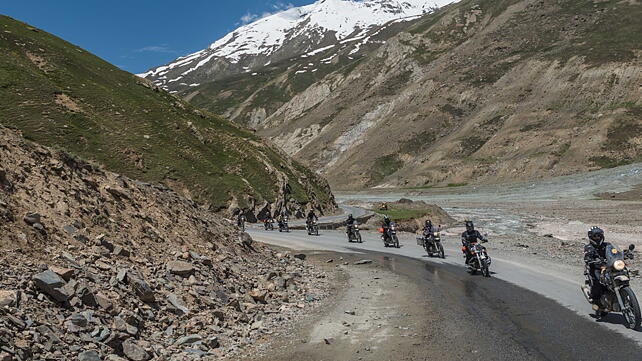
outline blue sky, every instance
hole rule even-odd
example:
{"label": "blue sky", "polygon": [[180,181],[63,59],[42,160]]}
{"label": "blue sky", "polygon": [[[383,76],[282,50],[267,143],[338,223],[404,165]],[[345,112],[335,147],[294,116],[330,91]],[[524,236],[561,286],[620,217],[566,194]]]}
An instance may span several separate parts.
{"label": "blue sky", "polygon": [[140,73],[154,66],[163,64],[179,56],[202,49],[242,24],[266,15],[289,7],[310,4],[315,0],[186,0],[179,1],[153,0],[0,0],[0,13],[28,23],[60,37],[90,51],[122,69],[135,73]]}

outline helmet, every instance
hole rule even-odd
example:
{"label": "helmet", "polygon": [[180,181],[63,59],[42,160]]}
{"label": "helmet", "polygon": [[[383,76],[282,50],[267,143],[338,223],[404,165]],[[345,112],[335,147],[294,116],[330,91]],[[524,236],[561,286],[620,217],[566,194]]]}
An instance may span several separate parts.
{"label": "helmet", "polygon": [[473,231],[474,229],[474,225],[472,221],[467,221],[465,222],[466,228],[466,230],[469,231]]}
{"label": "helmet", "polygon": [[350,213],[348,216],[348,219],[352,219],[353,217],[352,213],[351,215]]}
{"label": "helmet", "polygon": [[432,224],[431,220],[426,220],[425,223],[426,226],[432,226]]}
{"label": "helmet", "polygon": [[390,221],[390,217],[388,215],[384,215],[384,221]]}
{"label": "helmet", "polygon": [[591,244],[595,246],[599,246],[603,243],[605,238],[604,236],[604,232],[601,228],[594,226],[588,231],[588,237]]}

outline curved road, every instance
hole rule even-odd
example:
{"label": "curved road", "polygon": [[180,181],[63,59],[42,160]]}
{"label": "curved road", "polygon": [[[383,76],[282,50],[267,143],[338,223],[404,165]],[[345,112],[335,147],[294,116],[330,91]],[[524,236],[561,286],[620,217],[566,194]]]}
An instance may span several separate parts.
{"label": "curved road", "polygon": [[[453,323],[465,325],[470,331],[471,341],[486,345],[491,355],[481,353],[470,359],[512,360],[523,359],[576,360],[642,360],[642,332],[625,329],[620,315],[611,315],[604,321],[598,322],[590,316],[592,310],[579,291],[579,285],[583,281],[581,269],[561,265],[530,262],[526,259],[506,259],[493,256],[492,243],[488,247],[493,262],[491,269],[494,274],[490,279],[469,275],[464,268],[457,237],[444,237],[446,248],[446,259],[428,258],[421,247],[417,245],[414,235],[401,235],[402,249],[384,248],[378,234],[363,232],[364,244],[348,244],[343,231],[325,231],[318,237],[307,236],[302,230],[289,233],[269,232],[249,228],[249,233],[258,241],[299,250],[321,250],[364,253],[364,258],[372,259],[389,267],[391,271],[411,277],[425,288],[426,297],[442,303],[444,312],[453,316]],[[453,340],[454,348],[461,340]]]}

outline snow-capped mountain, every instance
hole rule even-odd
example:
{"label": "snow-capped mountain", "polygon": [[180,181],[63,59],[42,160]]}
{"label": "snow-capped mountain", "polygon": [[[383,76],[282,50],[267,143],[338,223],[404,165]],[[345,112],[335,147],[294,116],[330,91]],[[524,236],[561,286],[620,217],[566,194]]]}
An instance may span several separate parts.
{"label": "snow-capped mountain", "polygon": [[310,5],[294,8],[271,15],[239,28],[213,43],[207,48],[189,55],[181,57],[166,65],[154,68],[139,76],[149,79],[164,88],[170,90],[180,89],[244,72],[249,72],[270,64],[299,55],[312,54],[329,49],[338,44],[349,42],[368,42],[367,34],[375,27],[394,21],[408,21],[432,11],[437,7],[450,3],[452,0],[320,0]]}

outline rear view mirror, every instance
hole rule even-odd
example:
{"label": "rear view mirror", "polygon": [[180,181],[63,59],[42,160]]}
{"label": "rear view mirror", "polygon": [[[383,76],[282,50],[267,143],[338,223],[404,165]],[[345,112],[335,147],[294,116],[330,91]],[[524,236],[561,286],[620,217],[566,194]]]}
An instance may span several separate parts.
{"label": "rear view mirror", "polygon": [[628,248],[631,252],[632,251],[635,249],[635,245],[634,244],[630,244]]}

